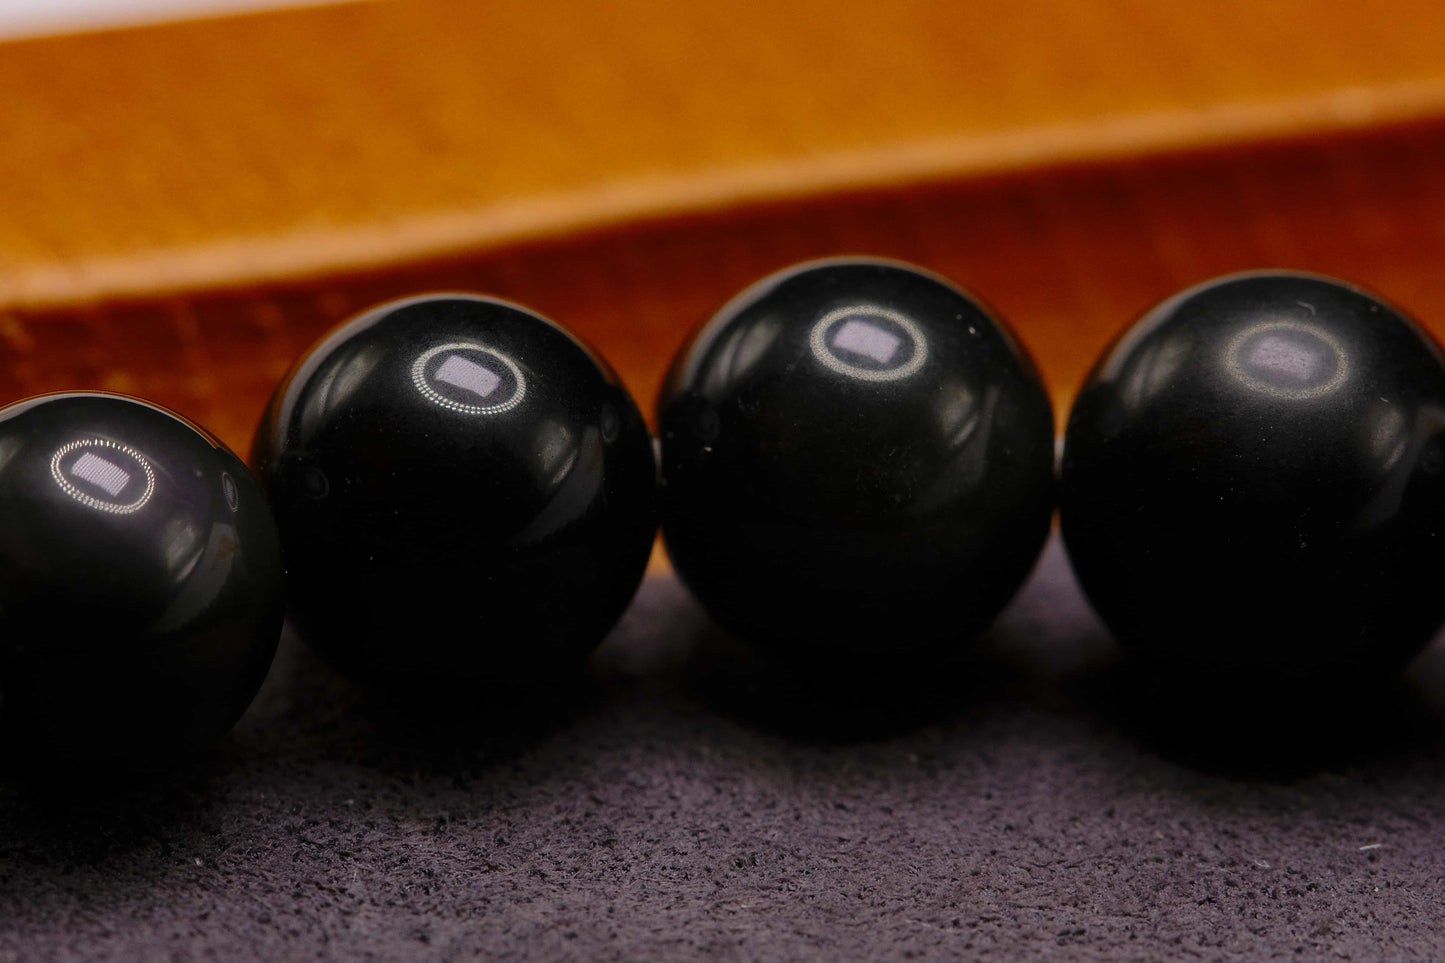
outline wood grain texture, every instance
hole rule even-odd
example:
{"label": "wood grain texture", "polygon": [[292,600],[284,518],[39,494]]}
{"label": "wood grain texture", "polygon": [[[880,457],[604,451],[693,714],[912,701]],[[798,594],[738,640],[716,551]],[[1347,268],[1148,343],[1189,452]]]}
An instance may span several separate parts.
{"label": "wood grain texture", "polygon": [[919,262],[974,288],[1012,320],[1040,361],[1062,414],[1092,359],[1120,324],[1174,288],[1229,269],[1276,265],[1334,272],[1382,291],[1441,331],[1445,320],[1445,61],[1438,56],[1445,7],[1421,2],[1372,8],[1278,0],[1170,7],[1141,0],[1060,0],[1034,5],[903,2],[840,5],[811,0],[721,6],[630,0],[607,4],[388,0],[0,46],[0,177],[6,185],[0,227],[0,398],[82,386],[136,392],[186,412],[243,448],[269,391],[292,359],[326,327],[379,299],[435,287],[487,291],[532,305],[579,331],[611,359],[648,408],[669,356],[688,330],[741,286],[796,259],[839,253],[881,254]]}
{"label": "wood grain texture", "polygon": [[586,5],[557,0],[386,0],[0,46],[0,102],[4,103],[0,177],[7,186],[0,228],[0,303],[43,304],[307,276],[465,251],[663,215],[835,192],[1354,127],[1445,113],[1445,7],[1425,1],[1381,7],[1289,1],[1165,5],[1146,0],[1053,0],[1047,3],[791,0],[714,5],[635,0]]}
{"label": "wood grain texture", "polygon": [[398,263],[384,270],[335,273],[302,280],[75,306],[0,310],[0,395],[17,397],[43,390],[96,386],[142,394],[191,415],[243,449],[272,387],[299,352],[333,323],[377,301],[427,289],[479,290],[520,301],[566,323],[604,352],[648,409],[673,351],[690,329],[741,287],[771,270],[803,258],[845,253],[881,254],[922,263],[977,291],[1011,321],[1043,367],[1061,419],[1082,376],[1109,338],[1134,315],[1181,286],[1230,270],[1283,265],[1337,274],[1372,287],[1445,333],[1445,165],[1445,125],[1429,125],[1330,140],[1080,167],[953,184],[878,191],[651,221],[441,260]]}

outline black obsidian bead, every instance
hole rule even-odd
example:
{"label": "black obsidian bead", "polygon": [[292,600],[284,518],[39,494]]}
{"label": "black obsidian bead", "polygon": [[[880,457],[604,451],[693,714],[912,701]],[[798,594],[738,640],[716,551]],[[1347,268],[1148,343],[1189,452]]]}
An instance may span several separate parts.
{"label": "black obsidian bead", "polygon": [[341,325],[308,351],[280,384],[259,427],[252,458],[273,503],[282,535],[291,614],[302,633],[332,663],[362,682],[415,694],[443,687],[529,685],[576,669],[623,612],[643,576],[656,529],[656,469],[651,438],[633,400],[605,363],[574,336],[536,314],[502,301],[467,295],[433,293],[380,305]]}
{"label": "black obsidian bead", "polygon": [[169,411],[130,397],[89,393],[39,396],[0,409],[0,690],[7,741],[37,763],[155,771],[204,748],[229,730],[251,701],[271,665],[284,613],[278,536],[263,494],[242,462],[215,438]]}
{"label": "black obsidian bead", "polygon": [[1213,279],[1164,301],[1122,334],[1099,360],[1072,407],[1062,461],[1061,527],[1073,568],[1095,608],[1123,644],[1163,668],[1267,679],[1331,679],[1398,666],[1423,648],[1445,612],[1445,369],[1438,346],[1410,319],[1365,292],[1337,280],[1291,272],[1258,272]]}
{"label": "black obsidian bead", "polygon": [[870,259],[836,259],[798,265],[757,283],[730,302],[680,349],[660,397],[665,539],[676,571],[717,621],[738,634],[812,668],[853,672],[904,667],[936,654],[984,627],[1016,591],[1037,558],[1051,522],[1054,436],[1050,401],[1031,360],[1003,323],[970,296],[940,278],[903,264]]}

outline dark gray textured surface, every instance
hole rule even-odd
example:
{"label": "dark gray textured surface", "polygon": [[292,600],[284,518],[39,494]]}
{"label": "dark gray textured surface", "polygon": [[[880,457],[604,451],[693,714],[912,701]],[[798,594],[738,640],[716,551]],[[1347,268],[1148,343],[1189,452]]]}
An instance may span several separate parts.
{"label": "dark gray textured surface", "polygon": [[1397,692],[1339,697],[1326,712],[1271,707],[1223,730],[1214,724],[1247,711],[1209,698],[1130,698],[1142,685],[1119,661],[1082,604],[1055,543],[1033,581],[973,658],[932,674],[915,693],[826,700],[798,688],[717,637],[671,579],[652,579],[562,714],[501,707],[475,723],[404,723],[393,709],[363,700],[290,639],[263,696],[227,742],[205,763],[156,784],[127,787],[83,777],[65,793],[43,793],[10,775],[0,777],[0,958],[579,958],[932,958],[1085,959],[1438,958],[1445,943],[1445,842],[1440,835],[1445,753],[1436,698],[1445,691],[1445,657],[1427,654]]}

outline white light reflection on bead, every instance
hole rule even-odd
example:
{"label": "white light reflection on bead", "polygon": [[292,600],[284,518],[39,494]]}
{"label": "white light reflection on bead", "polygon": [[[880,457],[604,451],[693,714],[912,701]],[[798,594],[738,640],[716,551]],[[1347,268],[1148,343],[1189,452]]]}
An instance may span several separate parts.
{"label": "white light reflection on bead", "polygon": [[869,357],[881,365],[890,364],[902,343],[902,338],[871,324],[852,318],[842,324],[832,339],[833,348],[838,348]]}
{"label": "white light reflection on bead", "polygon": [[239,495],[237,486],[235,481],[230,474],[222,471],[221,478],[223,495],[230,510],[234,513],[238,511],[239,507]]}
{"label": "white light reflection on bead", "polygon": [[[1338,390],[1349,377],[1349,364],[1345,348],[1334,336],[1321,328],[1307,323],[1282,320],[1249,325],[1235,334],[1227,344],[1225,364],[1230,373],[1247,388],[1273,397],[1290,400],[1306,400],[1321,397]],[[1334,368],[1325,378],[1326,366],[1331,364]]]}
{"label": "white light reflection on bead", "polygon": [[131,478],[131,474],[115,464],[88,451],[82,454],[71,466],[70,472],[72,476],[91,483],[105,490],[112,498],[119,495]]}
{"label": "white light reflection on bead", "polygon": [[438,381],[460,387],[482,397],[488,397],[502,381],[501,377],[484,367],[457,355],[451,355],[438,367],[433,377]]}
{"label": "white light reflection on bead", "polygon": [[[140,509],[150,500],[155,488],[155,473],[146,458],[133,448],[106,439],[82,439],[65,444],[52,456],[50,468],[52,476],[61,489],[77,501],[93,509],[116,514],[130,514]],[[62,469],[62,462],[65,456],[78,448],[108,448],[122,453],[132,458],[145,477],[144,489],[138,497],[127,503],[119,503],[98,498],[84,491],[66,476],[67,470]],[[71,477],[95,486],[115,497],[130,483],[132,474],[94,451],[84,451],[67,469]]]}
{"label": "white light reflection on bead", "polygon": [[[831,311],[814,324],[810,336],[810,347],[816,358],[830,369],[863,381],[878,382],[898,380],[916,373],[927,359],[926,339],[916,323],[901,313],[875,305],[856,305]],[[898,355],[904,340],[889,327],[897,327],[912,344],[912,354],[898,367],[871,368],[849,363],[835,353],[836,349],[886,365]],[[829,343],[829,332],[839,321],[843,321]],[[871,318],[887,322],[888,326],[868,322]]]}
{"label": "white light reflection on bead", "polygon": [[[462,413],[477,415],[502,413],[517,407],[523,400],[526,388],[525,378],[517,364],[497,350],[476,343],[456,342],[433,347],[418,357],[411,366],[411,378],[419,393],[428,400],[441,407]],[[467,353],[484,355],[501,363],[513,377],[514,387],[508,398],[491,404],[471,404],[455,400],[438,391],[433,381],[449,385],[481,399],[489,397],[504,380],[498,373],[468,357]],[[443,352],[457,352],[445,358],[428,379],[427,364]]]}

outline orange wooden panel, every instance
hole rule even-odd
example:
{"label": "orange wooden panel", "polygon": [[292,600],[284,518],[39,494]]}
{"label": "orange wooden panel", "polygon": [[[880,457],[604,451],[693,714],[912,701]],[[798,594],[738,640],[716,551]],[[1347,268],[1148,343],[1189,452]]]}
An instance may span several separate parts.
{"label": "orange wooden panel", "polygon": [[1146,306],[1188,283],[1229,270],[1284,265],[1338,274],[1375,288],[1445,334],[1445,132],[1441,122],[1297,143],[1021,173],[993,179],[892,189],[653,220],[440,260],[398,263],[379,270],[331,273],[304,280],[63,307],[16,307],[0,313],[0,398],[52,389],[102,387],[140,393],[194,416],[243,451],[266,397],[292,359],[325,328],[373,302],[419,290],[440,288],[488,291],[534,306],[577,330],[612,360],[647,409],[671,354],[690,328],[746,283],[791,261],[833,253],[875,253],[922,263],[976,290],[1012,320],[1051,383],[1060,417],[1089,364],[1116,330]]}
{"label": "orange wooden panel", "polygon": [[946,0],[776,0],[715,4],[630,0],[593,4],[555,0],[383,0],[379,2],[0,45],[0,304],[31,306],[298,278],[386,265],[751,203],[924,182],[936,183],[1078,161],[1364,127],[1445,113],[1445,6],[1430,0],[1368,5],[1286,0],[1167,4],[1149,0],[1056,0],[1035,4]]}

